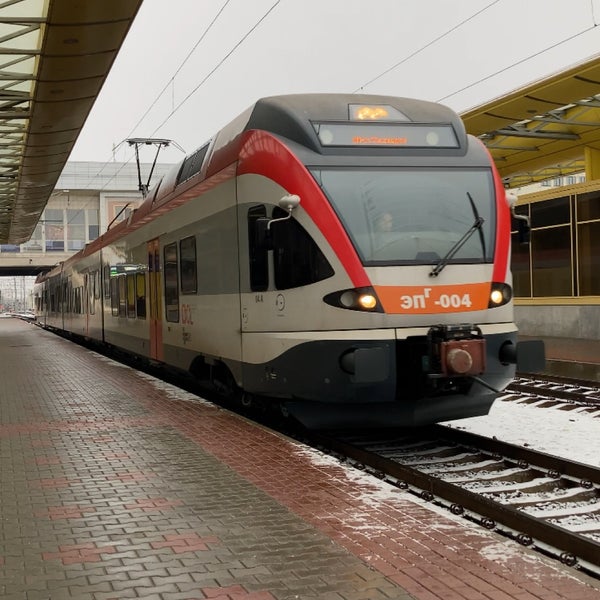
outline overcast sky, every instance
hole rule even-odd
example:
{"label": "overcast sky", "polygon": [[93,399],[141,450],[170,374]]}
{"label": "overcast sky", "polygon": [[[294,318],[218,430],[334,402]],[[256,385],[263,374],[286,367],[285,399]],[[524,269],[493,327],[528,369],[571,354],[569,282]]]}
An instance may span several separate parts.
{"label": "overcast sky", "polygon": [[[600,53],[600,0],[344,0],[145,0],[69,159],[100,162],[131,160],[132,150],[123,141],[130,137],[168,138],[190,153],[261,96],[307,92],[362,92],[422,98],[442,102],[460,113]],[[178,162],[185,155],[174,147],[161,155],[161,162]],[[148,149],[141,159],[152,159]]]}

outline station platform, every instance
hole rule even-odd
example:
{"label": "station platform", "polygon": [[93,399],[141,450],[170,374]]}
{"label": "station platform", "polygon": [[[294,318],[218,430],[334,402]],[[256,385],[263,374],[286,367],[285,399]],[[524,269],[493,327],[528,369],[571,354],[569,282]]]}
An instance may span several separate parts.
{"label": "station platform", "polygon": [[600,600],[600,582],[369,476],[352,470],[333,459],[198,398],[110,360],[18,319],[0,319],[0,572],[1,600],[119,600],[123,598],[242,600]]}
{"label": "station platform", "polygon": [[584,339],[572,339],[560,337],[553,337],[545,336],[535,337],[518,336],[521,340],[536,339],[542,339],[545,345],[546,357],[546,374],[592,381],[600,381],[600,340]]}

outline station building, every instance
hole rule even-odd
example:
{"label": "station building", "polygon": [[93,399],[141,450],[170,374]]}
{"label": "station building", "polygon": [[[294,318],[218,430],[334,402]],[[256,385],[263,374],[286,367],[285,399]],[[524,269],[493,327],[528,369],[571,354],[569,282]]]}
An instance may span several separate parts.
{"label": "station building", "polygon": [[[30,240],[20,245],[0,244],[0,260],[8,254],[15,260],[19,257],[37,262],[42,254],[53,264],[60,262],[98,237],[113,224],[127,217],[144,200],[139,188],[138,170],[135,163],[67,162],[63,171]],[[162,175],[172,168],[173,164],[156,164],[153,173],[153,180],[158,181]],[[150,172],[152,165],[141,165],[141,172]]]}
{"label": "station building", "polygon": [[515,317],[521,333],[525,335],[600,340],[600,180],[586,182],[583,176],[571,176],[569,180],[551,181],[520,193],[516,213],[529,218],[531,229],[528,240],[520,239],[515,221],[512,242],[512,264],[516,310]]}
{"label": "station building", "polygon": [[6,273],[13,272],[10,277],[0,277],[0,310],[31,308],[30,295],[35,276],[16,276],[17,273],[41,271],[47,270],[63,261],[108,230],[112,225],[128,217],[144,199],[139,187],[140,173],[144,184],[152,172],[151,186],[174,166],[166,163],[155,165],[152,171],[152,164],[141,164],[139,174],[136,163],[110,162],[67,162],[63,171],[30,240],[21,244],[0,244],[0,265]]}

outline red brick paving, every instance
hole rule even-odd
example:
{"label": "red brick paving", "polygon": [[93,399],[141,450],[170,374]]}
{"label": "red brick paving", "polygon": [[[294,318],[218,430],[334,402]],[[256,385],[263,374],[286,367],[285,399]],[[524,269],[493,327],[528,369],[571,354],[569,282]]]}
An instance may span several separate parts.
{"label": "red brick paving", "polygon": [[61,546],[57,552],[42,553],[42,558],[47,561],[51,560],[60,559],[64,565],[69,565],[79,563],[98,562],[103,560],[102,555],[111,554],[116,552],[115,546],[98,546],[94,543],[85,543],[83,544],[77,544]]}
{"label": "red brick paving", "polygon": [[68,487],[72,485],[77,483],[81,483],[81,479],[71,479],[64,477],[59,477],[57,478],[41,478],[36,482],[37,486],[44,488],[61,488]]}
{"label": "red brick paving", "polygon": [[[358,600],[409,599],[407,592],[419,600],[600,600],[597,582],[458,518],[440,512],[402,492],[366,475],[357,475],[335,461],[225,411],[200,402],[180,401],[164,386],[24,323],[7,328],[0,322],[0,358],[7,374],[0,386],[0,465],[3,485],[0,491],[0,588],[3,600],[21,599],[28,589],[55,590],[56,597],[96,600],[135,597],[164,599],[203,598],[235,600]],[[45,463],[32,453],[39,443],[53,449]],[[36,338],[23,352],[10,335]]]}
{"label": "red brick paving", "polygon": [[87,514],[96,512],[96,508],[92,506],[70,505],[72,506],[49,506],[47,510],[36,514],[36,516],[47,516],[50,520],[67,519],[77,519],[82,517]]}

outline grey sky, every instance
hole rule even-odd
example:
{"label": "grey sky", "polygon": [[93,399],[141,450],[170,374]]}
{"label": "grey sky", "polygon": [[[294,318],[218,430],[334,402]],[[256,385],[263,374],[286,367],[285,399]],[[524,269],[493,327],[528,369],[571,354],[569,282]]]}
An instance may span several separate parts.
{"label": "grey sky", "polygon": [[[114,154],[112,149],[128,137],[155,137],[172,139],[190,153],[259,97],[282,93],[362,91],[440,101],[461,112],[583,60],[600,51],[600,0],[419,0],[253,0],[144,0],[137,17],[69,160],[124,161],[133,157],[130,148],[123,143]],[[177,162],[184,155],[173,147],[161,156],[164,162]]]}

